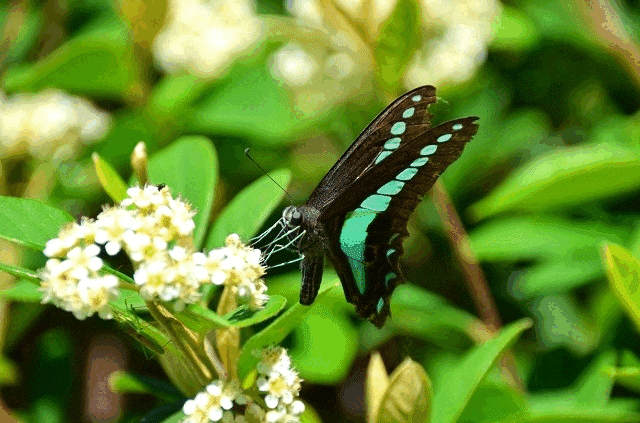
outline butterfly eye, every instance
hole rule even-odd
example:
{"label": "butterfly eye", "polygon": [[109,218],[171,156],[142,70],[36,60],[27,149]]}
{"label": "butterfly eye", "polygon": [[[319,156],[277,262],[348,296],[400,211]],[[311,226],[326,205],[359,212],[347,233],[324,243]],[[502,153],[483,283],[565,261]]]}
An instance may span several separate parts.
{"label": "butterfly eye", "polygon": [[302,222],[302,216],[300,212],[296,210],[292,212],[289,224],[292,226],[299,226]]}

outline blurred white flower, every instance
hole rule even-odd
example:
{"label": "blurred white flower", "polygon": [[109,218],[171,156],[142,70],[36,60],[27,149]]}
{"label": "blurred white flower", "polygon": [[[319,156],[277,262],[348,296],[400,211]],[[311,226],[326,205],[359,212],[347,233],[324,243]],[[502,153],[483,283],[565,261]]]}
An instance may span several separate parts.
{"label": "blurred white flower", "polygon": [[236,58],[254,48],[264,37],[265,29],[262,20],[256,15],[254,0],[170,0],[163,29],[157,35],[153,44],[154,56],[161,67],[168,72],[175,72],[185,69],[200,76],[211,77],[219,76]]}
{"label": "blurred white flower", "polygon": [[78,97],[71,96],[61,91],[50,89],[37,94],[17,94],[9,98],[2,96],[0,103],[0,158],[24,154],[29,154],[41,160],[50,158],[65,159],[73,157],[82,144],[88,144],[102,138],[107,132],[110,122],[109,114],[100,111],[87,101]]}
{"label": "blurred white flower", "polygon": [[293,43],[289,43],[276,52],[272,58],[273,62],[271,68],[275,76],[291,86],[301,86],[309,83],[318,69],[318,64],[314,58],[298,45]]}
{"label": "blurred white flower", "polygon": [[488,46],[492,36],[492,30],[491,25],[500,13],[500,3],[496,0],[474,0],[470,1],[454,0],[421,0],[424,24],[429,31],[441,34],[436,38],[430,39],[414,57],[405,76],[405,84],[409,87],[427,84],[437,85],[445,83],[454,83],[469,80],[486,59]]}

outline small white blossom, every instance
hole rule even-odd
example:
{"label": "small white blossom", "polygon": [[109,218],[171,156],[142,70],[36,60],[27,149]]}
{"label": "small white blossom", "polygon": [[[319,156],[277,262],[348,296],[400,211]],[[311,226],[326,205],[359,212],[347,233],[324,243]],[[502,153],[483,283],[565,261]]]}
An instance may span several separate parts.
{"label": "small white blossom", "polygon": [[233,413],[227,411],[232,409],[234,401],[240,400],[241,403],[244,399],[241,393],[237,382],[230,382],[225,384],[221,381],[215,381],[206,386],[205,390],[197,394],[194,399],[187,400],[182,408],[185,415],[184,422],[195,423],[202,423],[222,421],[233,421]]}
{"label": "small white blossom", "polygon": [[290,406],[279,405],[275,410],[269,410],[266,414],[266,421],[269,423],[286,423],[299,422],[299,416],[304,410],[304,406],[301,401],[296,401]]}
{"label": "small white blossom", "polygon": [[274,372],[280,372],[278,373],[289,371],[292,365],[291,360],[284,348],[280,347],[270,347],[262,350],[261,355],[261,359],[257,366],[257,371],[264,375],[268,375]]}
{"label": "small white blossom", "polygon": [[291,408],[299,409],[300,402],[295,400],[299,394],[301,387],[301,380],[296,371],[291,368],[291,361],[287,354],[285,349],[281,347],[271,347],[262,351],[262,358],[256,368],[259,374],[256,384],[259,391],[265,394],[264,401],[267,406],[275,412],[270,415],[277,421],[287,421],[278,419],[295,414]]}
{"label": "small white blossom", "polygon": [[79,319],[83,319],[97,313],[103,318],[108,319],[113,315],[107,303],[117,298],[118,292],[117,288],[118,280],[114,275],[99,275],[104,263],[98,256],[100,249],[96,244],[86,242],[94,238],[94,227],[91,221],[85,220],[79,225],[74,223],[64,227],[58,238],[49,241],[44,251],[50,256],[55,256],[60,258],[50,258],[41,272],[42,283],[40,289],[43,293],[43,302],[49,302],[72,313]]}

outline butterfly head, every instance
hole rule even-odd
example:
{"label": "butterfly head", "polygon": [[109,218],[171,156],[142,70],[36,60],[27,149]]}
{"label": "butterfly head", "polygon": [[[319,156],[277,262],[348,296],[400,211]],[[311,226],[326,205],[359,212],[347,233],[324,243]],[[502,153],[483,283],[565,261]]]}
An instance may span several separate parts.
{"label": "butterfly head", "polygon": [[297,228],[301,226],[303,222],[303,216],[301,212],[298,207],[292,205],[285,208],[283,212],[283,216],[282,217],[284,222],[288,229],[293,229]]}
{"label": "butterfly head", "polygon": [[321,244],[318,232],[320,231],[322,226],[318,222],[319,211],[316,208],[304,205],[299,207],[291,205],[285,208],[283,212],[282,219],[289,234],[289,238],[297,247],[302,252],[306,251],[313,246],[320,248]]}

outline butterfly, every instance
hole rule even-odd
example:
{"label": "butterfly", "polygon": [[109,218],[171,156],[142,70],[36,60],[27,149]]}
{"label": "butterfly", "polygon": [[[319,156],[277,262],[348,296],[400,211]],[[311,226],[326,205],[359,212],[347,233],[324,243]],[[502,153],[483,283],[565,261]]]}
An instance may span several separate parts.
{"label": "butterfly", "polygon": [[290,231],[293,244],[301,255],[302,284],[300,294],[300,304],[311,305],[318,293],[322,278],[325,255],[329,258],[343,286],[346,300],[354,305],[358,315],[381,328],[390,314],[390,298],[395,287],[403,281],[398,261],[403,252],[402,242],[408,236],[407,222],[423,196],[431,187],[442,172],[461,155],[465,145],[478,132],[477,117],[461,118],[431,127],[428,106],[437,100],[434,86],[422,86],[404,94],[383,110],[358,137],[320,182],[304,205],[286,207],[283,212],[283,222]]}

